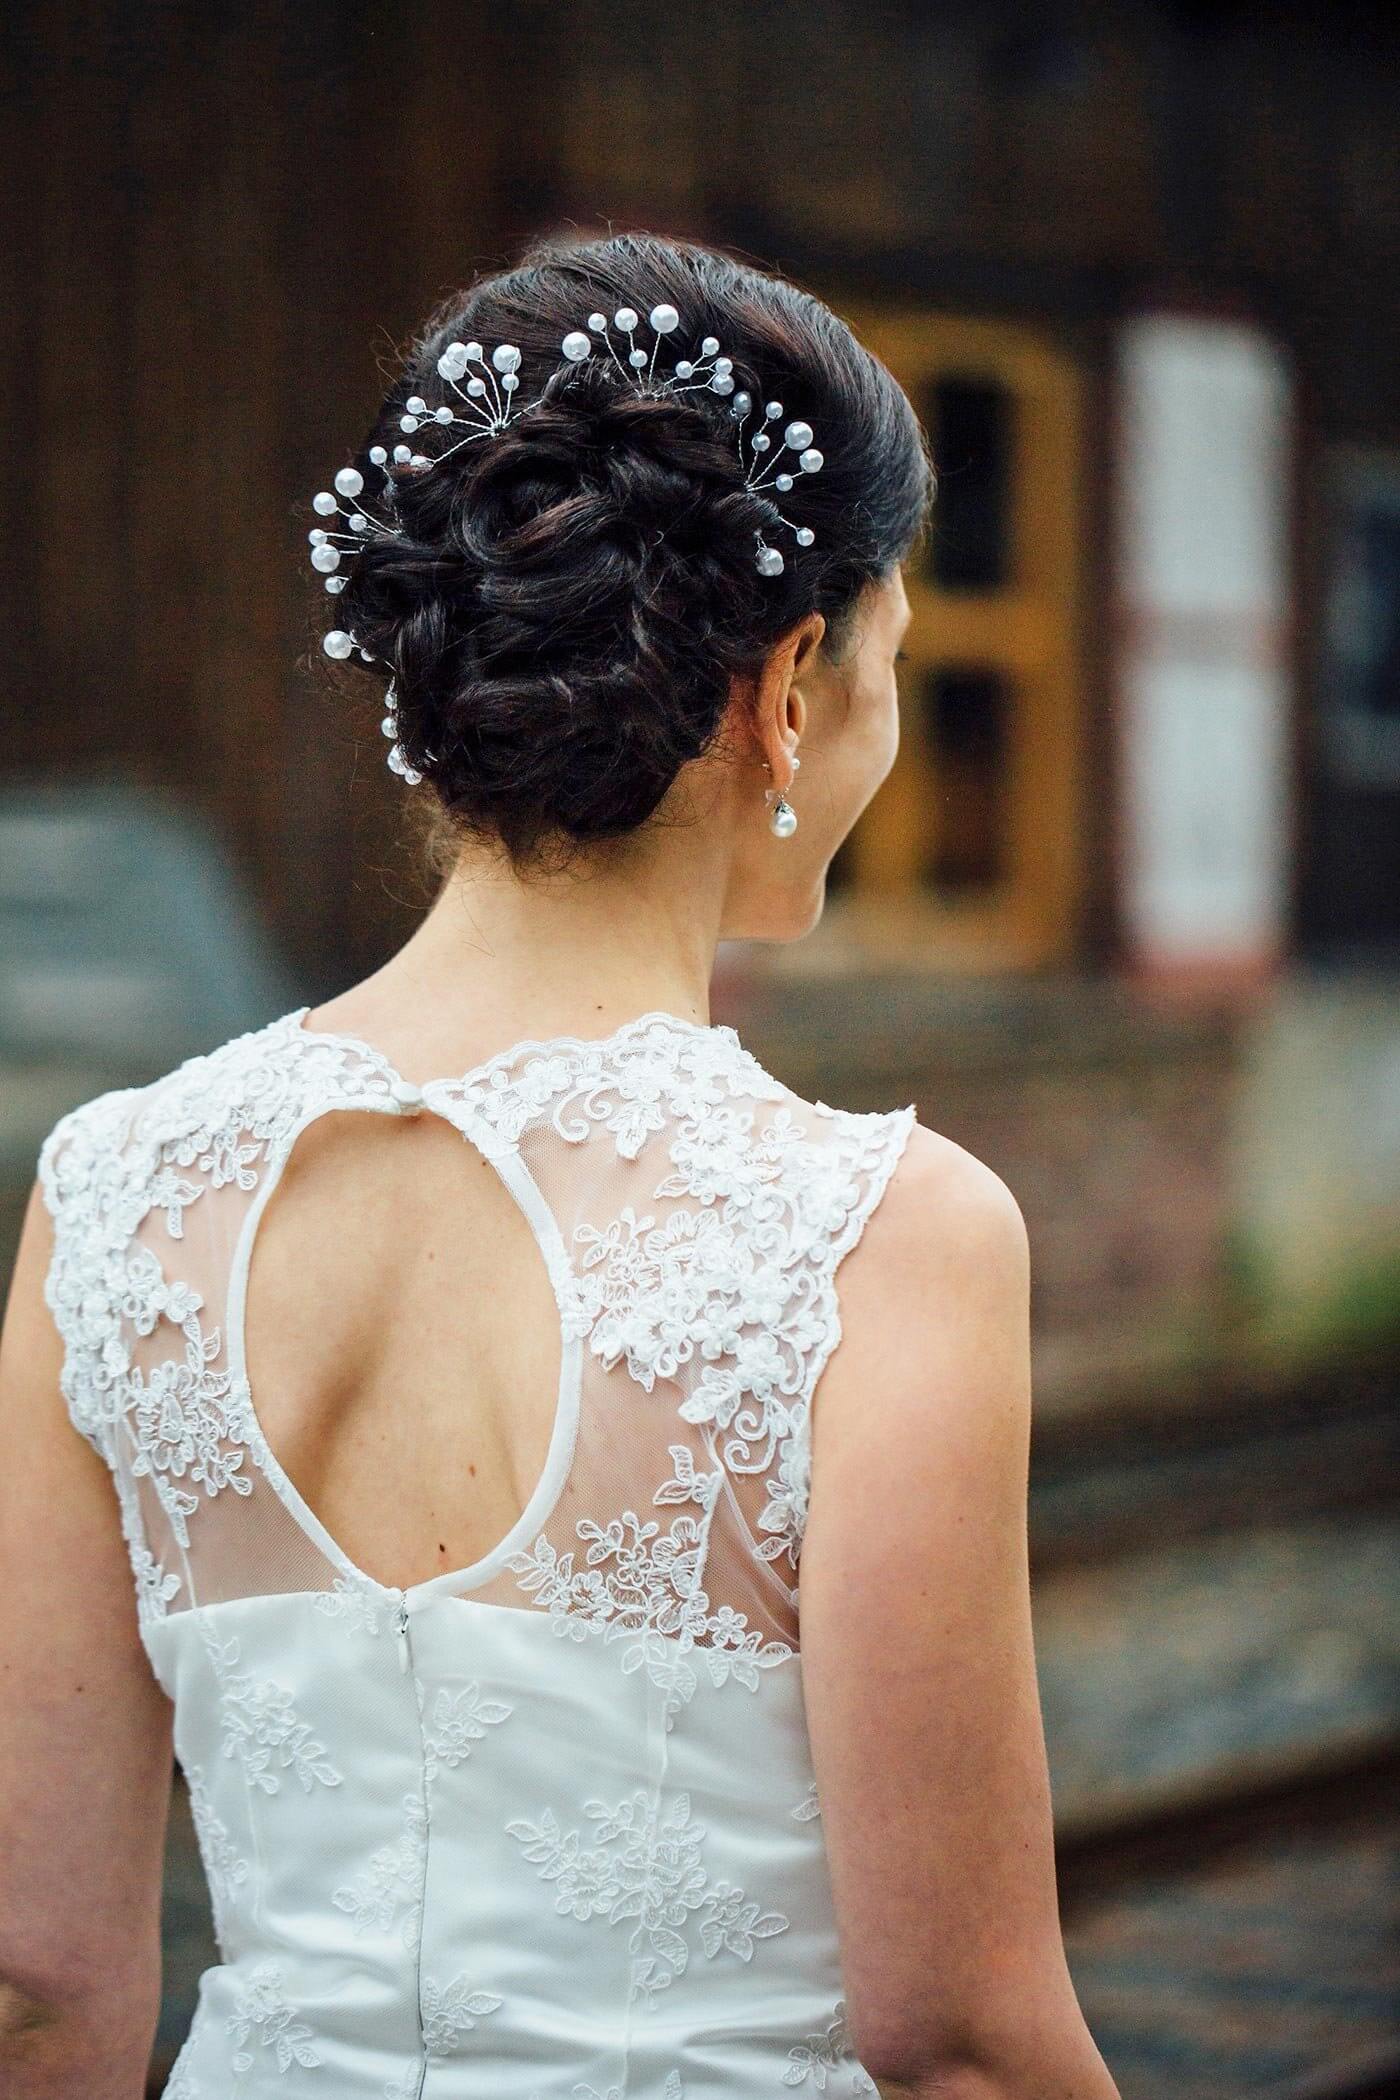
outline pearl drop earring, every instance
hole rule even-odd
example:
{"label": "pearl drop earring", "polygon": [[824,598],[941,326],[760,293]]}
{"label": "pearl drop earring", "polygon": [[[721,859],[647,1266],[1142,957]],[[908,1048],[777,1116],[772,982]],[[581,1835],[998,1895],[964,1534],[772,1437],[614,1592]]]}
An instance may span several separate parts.
{"label": "pearl drop earring", "polygon": [[[779,791],[769,817],[770,827],[775,836],[782,839],[790,838],[796,830],[798,821],[797,813],[786,800],[783,792]],[[794,774],[798,769],[802,761],[794,754],[792,760]],[[765,791],[765,798],[772,793],[772,789]]]}

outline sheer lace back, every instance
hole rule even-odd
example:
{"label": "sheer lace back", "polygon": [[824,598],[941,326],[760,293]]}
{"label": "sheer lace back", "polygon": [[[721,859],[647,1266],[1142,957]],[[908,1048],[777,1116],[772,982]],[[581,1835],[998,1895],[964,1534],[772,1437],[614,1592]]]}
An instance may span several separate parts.
{"label": "sheer lace back", "polygon": [[[730,1029],[651,1012],[603,1038],[519,1043],[465,1075],[411,1086],[369,1044],[304,1028],[305,1007],[144,1088],[107,1094],[61,1121],[44,1145],[39,1172],[58,1232],[47,1294],[66,1344],[64,1390],[74,1422],[108,1461],[118,1485],[143,1625],[192,1607],[270,1594],[322,1592],[328,1612],[361,1609],[388,1596],[468,1595],[483,1603],[550,1614],[564,1633],[597,1626],[625,1645],[621,1666],[666,1674],[670,1712],[693,1690],[695,1672],[751,1680],[798,1645],[798,1572],[809,1485],[811,1396],[840,1331],[835,1275],[897,1160],[915,1110],[863,1116],[802,1100],[770,1076]],[[545,1461],[518,1519],[475,1563],[394,1589],[356,1564],[303,1498],[269,1444],[247,1376],[245,1294],[258,1227],[301,1134],[321,1115],[350,1110],[443,1117],[495,1170],[533,1232],[557,1306],[559,1381]],[[406,1392],[401,1434],[419,1435]]]}

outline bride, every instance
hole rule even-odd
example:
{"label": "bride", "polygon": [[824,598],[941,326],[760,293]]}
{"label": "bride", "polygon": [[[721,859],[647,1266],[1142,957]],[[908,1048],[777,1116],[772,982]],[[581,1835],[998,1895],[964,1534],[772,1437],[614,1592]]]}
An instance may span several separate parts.
{"label": "bride", "polygon": [[827,867],[894,761],[904,564],[926,528],[934,475],[916,415],[892,378],[821,301],[706,247],[642,235],[537,245],[430,316],[364,442],[309,504],[309,563],[330,601],[323,647],[357,706],[373,691],[393,769],[442,879],[410,940],[366,981],[66,1114],[43,1141],[1,1343],[0,2085],[11,2100],[138,2100],[160,2005],[160,1895],[172,1754],[187,1780],[219,1945],[166,2091],[171,2100],[749,2100],[786,2093],[990,2100],[1116,2100],[1075,1998],[1061,1942],[1027,1576],[1028,1248],[1018,1205],[993,1172],[900,1106],[866,1114],[802,1098],[707,1011],[721,940],[797,941],[820,917]]}

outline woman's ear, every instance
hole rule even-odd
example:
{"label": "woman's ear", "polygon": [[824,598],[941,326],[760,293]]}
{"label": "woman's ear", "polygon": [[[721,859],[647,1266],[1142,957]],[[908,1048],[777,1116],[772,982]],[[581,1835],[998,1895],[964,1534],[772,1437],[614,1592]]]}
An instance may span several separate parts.
{"label": "woman's ear", "polygon": [[807,707],[798,682],[804,671],[810,669],[827,626],[823,614],[812,612],[775,643],[755,681],[752,720],[761,758],[777,785],[789,784],[792,773],[792,755],[806,727]]}

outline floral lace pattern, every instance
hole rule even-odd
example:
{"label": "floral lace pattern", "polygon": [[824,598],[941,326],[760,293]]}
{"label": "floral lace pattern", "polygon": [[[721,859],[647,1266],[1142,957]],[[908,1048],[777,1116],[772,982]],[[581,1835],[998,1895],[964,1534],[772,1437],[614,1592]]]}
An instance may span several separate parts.
{"label": "floral lace pattern", "polygon": [[424,2047],[430,2060],[441,2060],[453,2052],[463,2036],[475,2028],[478,2020],[500,2009],[504,2001],[500,1995],[470,1987],[465,1974],[459,1974],[446,1985],[440,1985],[430,1977],[424,1977],[421,1997]]}
{"label": "floral lace pattern", "polygon": [[[302,1028],[303,1008],[143,1086],[104,1094],[61,1118],[40,1151],[39,1178],[56,1230],[45,1295],[64,1345],[62,1391],[71,1420],[113,1472],[142,1635],[178,1702],[212,1694],[208,1750],[185,1774],[220,1947],[240,1943],[169,2100],[216,2100],[233,2076],[319,2090],[335,2045],[327,1999],[303,1975],[292,1926],[244,1946],[262,1911],[255,1862],[302,1827],[332,1833],[320,1902],[348,1915],[367,1962],[400,1974],[420,2025],[420,2054],[389,2076],[377,2058],[371,2089],[384,2100],[420,2100],[427,2066],[492,2048],[509,2029],[511,2000],[490,1989],[490,1964],[434,1963],[425,1930],[433,1785],[454,1770],[517,1845],[520,1920],[555,1913],[625,1938],[626,2004],[648,2009],[701,1964],[767,1963],[786,2001],[789,1917],[717,1872],[687,1784],[685,1710],[717,1689],[774,1687],[774,1716],[796,1711],[784,1677],[798,1650],[757,1623],[764,1604],[790,1633],[809,1494],[811,1397],[840,1334],[835,1271],[886,1187],[915,1113],[861,1116],[798,1100],[747,1053],[733,1030],[648,1014],[602,1038],[516,1044],[463,1077],[410,1088],[371,1045]],[[585,1393],[648,1410],[645,1463],[601,1507],[580,1491],[561,1536],[546,1513],[527,1548],[502,1557],[501,1594],[481,1604],[520,1623],[538,1609],[563,1640],[596,1643],[620,1678],[657,1689],[667,1740],[647,1734],[670,1790],[618,1746],[616,1777],[524,1813],[511,1792],[515,1731],[540,1726],[516,1674],[528,1643],[503,1650],[509,1700],[493,1693],[492,1657],[461,1667],[488,1618],[432,1619],[410,1647],[409,1594],[373,1582],[334,1546],[267,1445],[241,1364],[243,1295],[254,1224],[302,1129],[319,1113],[350,1106],[394,1112],[425,1102],[460,1129],[540,1217],[560,1219],[546,1252],[563,1336]],[[765,2084],[869,2094],[838,2005],[830,2020],[820,1998],[771,2047]],[[354,1782],[354,1698],[370,1699],[389,1754],[402,1721],[404,1762],[384,1812],[334,1794]],[[661,2089],[598,2056],[541,2100],[686,2100],[682,2048]],[[816,1821],[784,1720],[773,1745],[773,1818]],[[569,1149],[594,1144],[578,1184],[615,1195],[569,1212]],[[341,1671],[346,1699],[308,1692],[307,1672]],[[762,1743],[768,1702],[745,1703],[745,1727]],[[577,1678],[570,1669],[550,1713],[567,1714]],[[276,1568],[275,1612],[260,1589],[262,1567]],[[556,1205],[536,1160],[565,1184]]]}
{"label": "floral lace pattern", "polygon": [[782,2075],[784,2085],[791,2087],[809,2086],[817,2092],[827,2093],[831,2076],[838,2068],[847,2068],[852,2074],[847,2090],[852,2094],[876,2094],[877,2087],[854,2060],[845,2003],[838,2001],[833,2018],[824,2030],[810,2034],[805,2041],[789,2050],[789,2063]]}
{"label": "floral lace pattern", "polygon": [[700,1936],[707,1957],[726,1951],[748,1961],[758,1941],[788,1929],[790,1921],[779,1912],[765,1910],[724,1879],[711,1882],[703,1863],[704,1826],[691,1818],[689,1793],[678,1792],[665,1807],[642,1788],[611,1808],[596,1798],[585,1803],[585,1814],[593,1820],[592,1845],[586,1845],[577,1830],[564,1832],[553,1809],[543,1809],[537,1822],[517,1818],[506,1826],[545,1879],[557,1883],[555,1908],[582,1920],[605,1916],[611,1925],[630,1918],[637,1921],[630,1935],[632,1996],[647,2006],[686,1969],[691,1950],[684,1935],[692,1914],[699,1913]]}
{"label": "floral lace pattern", "polygon": [[583,1567],[576,1568],[573,1548],[559,1554],[543,1534],[530,1551],[510,1556],[506,1565],[519,1576],[521,1589],[550,1613],[554,1633],[581,1641],[592,1627],[602,1627],[605,1641],[624,1641],[620,1665],[625,1674],[642,1667],[665,1695],[663,1713],[668,1731],[681,1707],[694,1695],[698,1680],[690,1655],[701,1657],[710,1681],[717,1686],[733,1679],[754,1690],[760,1670],[791,1659],[795,1651],[784,1640],[765,1641],[732,1606],[713,1610],[701,1582],[709,1524],[723,1485],[723,1472],[697,1473],[689,1447],[670,1446],[674,1473],[652,1496],[655,1505],[695,1501],[703,1515],[676,1517],[664,1533],[658,1520],[644,1520],[630,1508],[604,1526],[585,1518],[577,1521],[576,1534],[586,1548]]}
{"label": "floral lace pattern", "polygon": [[246,2046],[254,2036],[278,2072],[286,2072],[295,2065],[308,2068],[319,2066],[323,2060],[314,2046],[312,2030],[296,2016],[285,1995],[282,1967],[274,1960],[264,1960],[254,1968],[227,2021],[227,2033],[237,2046],[231,2060],[233,2068],[240,2073],[253,2069],[256,2055]]}
{"label": "floral lace pattern", "polygon": [[213,1805],[201,1766],[195,1762],[184,1770],[196,1838],[210,1893],[215,1937],[222,1950],[227,1942],[230,1911],[250,1875],[249,1862],[239,1853],[224,1822]]}
{"label": "floral lace pattern", "polygon": [[239,1670],[240,1644],[237,1635],[221,1640],[202,1617],[199,1629],[218,1682],[223,1754],[240,1760],[250,1785],[272,1795],[281,1789],[281,1772],[291,1770],[307,1794],[318,1785],[338,1786],[343,1778],[308,1725],[297,1717],[290,1692],[276,1681]]}
{"label": "floral lace pattern", "polygon": [[423,1733],[427,1771],[431,1778],[441,1766],[454,1768],[468,1759],[473,1744],[484,1739],[488,1727],[500,1726],[515,1711],[509,1703],[484,1697],[479,1683],[472,1681],[455,1693],[444,1686],[437,1688],[430,1715],[425,1719]]}
{"label": "floral lace pattern", "polygon": [[404,1796],[401,1805],[403,1824],[399,1841],[378,1848],[350,1883],[337,1887],[331,1895],[335,1906],[351,1915],[357,1936],[370,1931],[396,1932],[407,1951],[416,1951],[421,1933],[421,1908],[427,1859],[427,1808],[423,1792],[411,1791]]}

